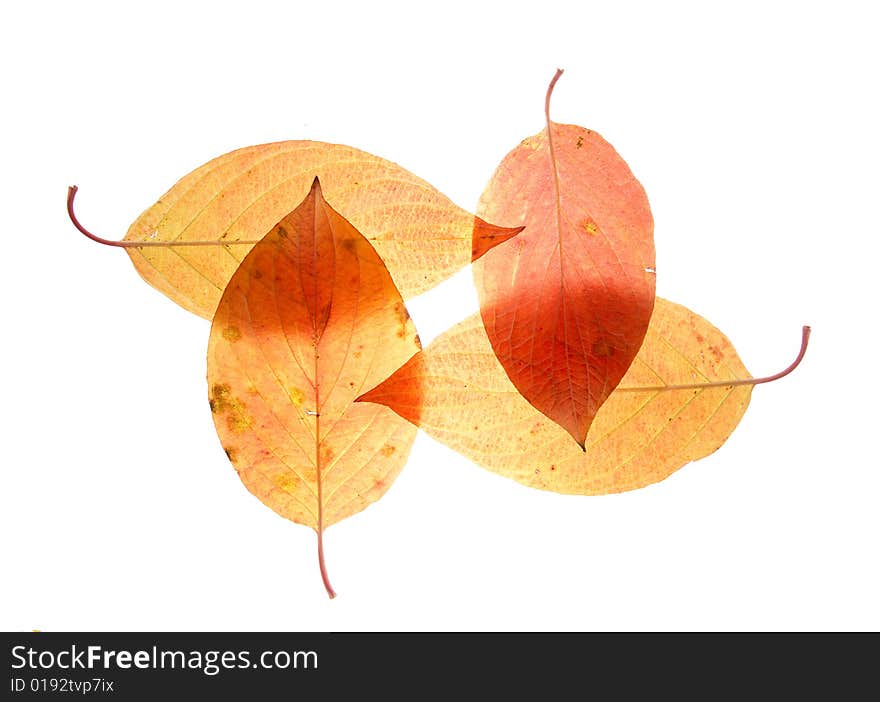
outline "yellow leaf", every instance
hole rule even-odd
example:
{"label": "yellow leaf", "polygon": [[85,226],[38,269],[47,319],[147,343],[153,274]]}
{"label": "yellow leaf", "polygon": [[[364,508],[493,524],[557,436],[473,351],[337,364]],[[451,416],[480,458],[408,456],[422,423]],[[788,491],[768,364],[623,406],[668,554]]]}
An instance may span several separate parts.
{"label": "yellow leaf", "polygon": [[477,218],[477,233],[473,242],[474,217],[423,180],[390,161],[347,146],[309,141],[286,141],[243,148],[221,156],[187,174],[131,225],[123,242],[138,272],[147,282],[190,311],[210,319],[231,276],[256,241],[305,198],[315,177],[320,178],[325,198],[368,239],[384,261],[404,299],[431,288],[493,246],[520,230],[494,227]]}

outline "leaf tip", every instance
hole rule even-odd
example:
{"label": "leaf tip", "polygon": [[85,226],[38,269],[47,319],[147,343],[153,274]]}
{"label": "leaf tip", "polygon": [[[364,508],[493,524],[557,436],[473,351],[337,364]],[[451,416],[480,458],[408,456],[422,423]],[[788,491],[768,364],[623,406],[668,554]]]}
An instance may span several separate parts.
{"label": "leaf tip", "polygon": [[525,229],[525,225],[511,228],[505,227],[500,227],[489,223],[479,217],[475,217],[472,238],[472,251],[471,260],[472,264],[493,248],[517,235]]}
{"label": "leaf tip", "polygon": [[402,366],[390,376],[373,388],[357,397],[354,401],[372,403],[385,406],[399,416],[417,427],[421,426],[423,409],[425,400],[424,379],[427,373],[425,365],[425,351],[419,351]]}
{"label": "leaf tip", "polygon": [[373,391],[372,390],[360,395],[353,400],[354,403],[361,402],[371,402],[370,395]]}
{"label": "leaf tip", "polygon": [[584,429],[568,427],[561,424],[575,442],[582,452],[586,453],[586,438],[590,427],[591,421]]}
{"label": "leaf tip", "polygon": [[394,409],[386,396],[387,387],[391,385],[391,379],[395,376],[393,375],[372,389],[363,393],[354,399],[353,402],[358,403],[371,403],[383,405],[393,410]]}

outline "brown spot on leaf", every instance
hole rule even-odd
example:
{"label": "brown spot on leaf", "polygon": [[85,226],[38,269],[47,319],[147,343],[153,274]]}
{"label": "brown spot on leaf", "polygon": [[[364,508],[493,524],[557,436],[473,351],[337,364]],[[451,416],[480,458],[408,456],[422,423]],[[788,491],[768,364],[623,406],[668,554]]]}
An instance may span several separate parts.
{"label": "brown spot on leaf", "polygon": [[599,228],[593,220],[588,219],[583,222],[583,229],[590,235],[595,235],[599,233]]}
{"label": "brown spot on leaf", "polygon": [[286,472],[282,473],[278,473],[272,477],[272,481],[275,486],[281,490],[286,491],[290,491],[294,489],[298,482],[296,477],[290,473]]}
{"label": "brown spot on leaf", "polygon": [[238,398],[232,396],[230,386],[226,384],[213,384],[211,392],[211,396],[209,400],[212,412],[216,414],[226,414],[227,425],[233,433],[242,433],[252,426],[253,421],[246,411],[246,405]]}
{"label": "brown spot on leaf", "polygon": [[230,429],[232,431],[236,433],[242,433],[248,430],[252,425],[252,420],[247,414],[241,413],[230,414],[227,418],[227,425]]}
{"label": "brown spot on leaf", "polygon": [[409,315],[407,310],[405,306],[402,302],[395,302],[393,308],[394,311],[398,318],[398,320],[401,324],[405,324],[410,320]]}
{"label": "brown spot on leaf", "polygon": [[400,302],[396,302],[394,305],[393,310],[397,317],[398,322],[400,326],[396,332],[396,336],[401,339],[407,338],[408,324],[410,320],[410,317],[404,303]]}
{"label": "brown spot on leaf", "polygon": [[380,453],[387,458],[394,454],[397,450],[395,446],[388,444],[380,448]]}
{"label": "brown spot on leaf", "polygon": [[288,393],[291,403],[298,407],[302,406],[305,399],[305,396],[302,390],[296,387],[290,387]]}
{"label": "brown spot on leaf", "polygon": [[228,326],[223,329],[222,334],[223,338],[232,343],[233,343],[241,339],[242,334],[238,327],[234,326]]}
{"label": "brown spot on leaf", "polygon": [[578,136],[576,143],[576,148],[582,148],[583,144],[583,136]]}
{"label": "brown spot on leaf", "polygon": [[601,358],[605,358],[614,355],[615,349],[604,340],[602,339],[594,342],[591,348],[591,353],[594,357]]}
{"label": "brown spot on leaf", "polygon": [[224,451],[226,455],[230,462],[235,463],[237,457],[237,453],[235,448],[229,447],[224,447]]}

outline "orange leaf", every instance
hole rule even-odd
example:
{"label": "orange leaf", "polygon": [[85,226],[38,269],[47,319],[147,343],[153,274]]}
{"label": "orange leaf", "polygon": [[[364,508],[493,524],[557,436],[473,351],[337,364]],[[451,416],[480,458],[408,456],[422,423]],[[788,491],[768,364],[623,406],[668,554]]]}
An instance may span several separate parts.
{"label": "orange leaf", "polygon": [[325,202],[317,179],[303,203],[278,223],[246,257],[229,282],[213,319],[208,352],[208,377],[211,409],[220,440],[247,489],[280,515],[317,530],[320,564],[328,592],[333,595],[324,569],[322,536],[324,528],[365,508],[384,493],[403,466],[417,431],[386,407],[352,403],[357,396],[381,382],[421,348],[418,337],[400,295],[381,259],[361,233]]}
{"label": "orange leaf", "polygon": [[586,453],[575,447],[566,431],[532,407],[511,383],[494,353],[477,314],[443,334],[386,381],[358,400],[384,404],[481,466],[529,486],[564,493],[593,495],[633,490],[663,479],[685,464],[714,452],[728,438],[748,406],[752,385],[738,385],[660,390],[656,387],[751,378],[726,337],[704,319],[681,306],[658,298],[644,344],[623,380],[597,414],[586,440]]}
{"label": "orange leaf", "polygon": [[428,183],[390,161],[347,146],[309,141],[286,141],[243,148],[221,156],[187,174],[132,224],[122,242],[113,242],[90,234],[77,222],[72,210],[73,187],[69,200],[70,217],[82,232],[101,243],[124,246],[143,279],[185,308],[210,320],[228,280],[256,241],[305,198],[316,175],[326,196],[372,244],[381,256],[403,296],[407,298],[431,288],[493,246],[513,236],[519,229],[506,230],[477,220],[473,241],[474,216],[463,210]]}
{"label": "orange leaf", "polygon": [[508,226],[525,226],[525,231],[506,244],[491,250],[474,268],[482,316],[492,347],[514,385],[533,406],[565,428],[582,448],[593,417],[628,369],[641,344],[650,319],[655,293],[653,222],[645,192],[617,151],[596,133],[579,126],[555,124],[549,121],[549,100],[558,72],[547,93],[547,129],[524,141],[504,158],[484,191],[478,207],[479,217]]}

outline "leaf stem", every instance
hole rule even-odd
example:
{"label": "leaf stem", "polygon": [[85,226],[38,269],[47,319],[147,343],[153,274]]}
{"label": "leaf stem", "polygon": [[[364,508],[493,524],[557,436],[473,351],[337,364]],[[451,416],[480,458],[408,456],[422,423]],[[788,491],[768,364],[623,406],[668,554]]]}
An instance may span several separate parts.
{"label": "leaf stem", "polygon": [[545,114],[550,163],[552,173],[554,181],[554,189],[556,204],[556,221],[560,244],[560,258],[562,258],[561,247],[561,209],[559,179],[555,152],[552,134],[550,115],[550,100],[555,84],[563,73],[563,69],[558,68],[548,87],[545,99]]}
{"label": "leaf stem", "polygon": [[78,187],[74,185],[68,188],[67,209],[70,220],[79,231],[88,238],[103,245],[121,248],[172,247],[209,246],[249,245],[258,243],[258,240],[232,240],[226,241],[222,240],[202,241],[138,241],[116,240],[107,239],[94,234],[85,228],[79,221],[74,210],[74,202]]}
{"label": "leaf stem", "polygon": [[548,87],[545,99],[545,115],[549,134],[549,129],[550,119],[549,110],[551,95],[556,83],[563,73],[565,69],[557,69],[557,70]]}
{"label": "leaf stem", "polygon": [[79,187],[74,185],[69,187],[67,201],[67,209],[70,220],[80,232],[90,239],[98,243],[109,246],[122,247],[126,247],[126,242],[115,241],[103,238],[92,233],[85,228],[79,221],[74,212],[74,200]]}
{"label": "leaf stem", "polygon": [[794,361],[785,369],[775,374],[758,378],[738,379],[702,383],[631,387],[618,387],[614,392],[629,392],[683,390],[700,389],[715,387],[728,387],[748,385],[756,385],[775,381],[791,373],[801,362],[806,352],[811,331],[811,326],[802,326],[802,338],[800,350]]}
{"label": "leaf stem", "polygon": [[326,590],[330,599],[336,598],[336,594],[329,580],[324,557],[323,542],[323,528],[317,529],[318,550],[319,566],[322,579]]}

